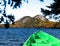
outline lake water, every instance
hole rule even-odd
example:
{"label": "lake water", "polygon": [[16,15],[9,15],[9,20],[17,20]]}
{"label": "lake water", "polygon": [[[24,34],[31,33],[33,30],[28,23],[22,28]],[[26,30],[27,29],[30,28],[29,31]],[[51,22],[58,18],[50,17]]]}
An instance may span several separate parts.
{"label": "lake water", "polygon": [[59,39],[60,39],[60,29],[51,29],[39,28],[15,28],[5,29],[1,28],[0,31],[0,46],[22,46],[23,44],[30,35],[39,30],[41,30]]}

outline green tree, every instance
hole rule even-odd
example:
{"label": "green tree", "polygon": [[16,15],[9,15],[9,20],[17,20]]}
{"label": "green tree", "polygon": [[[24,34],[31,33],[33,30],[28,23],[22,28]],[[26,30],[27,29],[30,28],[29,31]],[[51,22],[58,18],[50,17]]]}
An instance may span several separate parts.
{"label": "green tree", "polygon": [[[8,3],[12,7],[13,6],[13,10],[15,8],[17,9],[18,6],[20,8],[21,4],[23,3],[21,2],[22,0],[0,0],[0,13],[2,13],[3,16],[1,16],[1,18],[0,18],[0,23],[4,22],[5,28],[9,28],[9,25],[11,23],[14,24],[14,20],[15,20],[15,18],[14,15],[10,14],[10,15],[6,15],[6,7]],[[6,21],[4,21],[4,18],[8,18],[8,19],[6,19]],[[2,5],[4,7],[3,10],[1,10],[2,9]],[[26,1],[26,0],[23,1]],[[3,14],[2,11],[3,11]],[[28,1],[27,1],[28,2]],[[8,20],[9,19],[9,20]]]}
{"label": "green tree", "polygon": [[43,13],[43,14],[48,15],[53,14],[57,15],[60,14],[60,0],[54,0],[54,4],[53,2],[50,6],[45,6],[51,9],[51,11],[47,10],[48,9],[44,10],[42,7],[41,10]]}

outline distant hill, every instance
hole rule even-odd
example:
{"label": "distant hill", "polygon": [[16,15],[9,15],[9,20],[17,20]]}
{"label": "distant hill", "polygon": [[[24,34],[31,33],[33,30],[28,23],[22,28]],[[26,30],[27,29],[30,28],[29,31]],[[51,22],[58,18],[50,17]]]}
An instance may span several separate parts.
{"label": "distant hill", "polygon": [[[45,17],[41,15],[37,15],[33,17],[27,16],[25,16],[20,19],[16,21],[14,25],[10,24],[10,28],[60,28],[60,22],[55,22],[47,21],[49,20],[45,18]],[[0,24],[0,27],[4,27],[5,26]]]}
{"label": "distant hill", "polygon": [[15,22],[23,22],[23,23],[30,20],[31,19],[33,18],[29,16],[25,16],[20,19]]}
{"label": "distant hill", "polygon": [[37,15],[33,17],[39,19],[43,21],[44,21],[48,20],[43,16],[41,15]]}
{"label": "distant hill", "polygon": [[11,25],[11,27],[22,28],[60,28],[60,22],[55,22],[47,21],[49,20],[45,18],[45,17],[41,15],[37,15],[33,17],[27,16],[25,16],[19,20],[15,22],[15,25]]}

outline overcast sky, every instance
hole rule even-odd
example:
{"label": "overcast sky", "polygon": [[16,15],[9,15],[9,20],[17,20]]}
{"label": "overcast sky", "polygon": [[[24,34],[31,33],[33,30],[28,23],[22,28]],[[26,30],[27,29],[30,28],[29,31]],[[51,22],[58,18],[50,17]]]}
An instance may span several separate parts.
{"label": "overcast sky", "polygon": [[30,2],[27,3],[23,1],[22,2],[22,6],[19,8],[13,10],[8,4],[7,6],[7,10],[6,8],[7,14],[11,14],[11,13],[15,15],[15,20],[17,20],[23,17],[24,16],[29,16],[33,17],[38,14],[42,15],[40,8],[41,10],[41,8],[48,9],[46,6],[48,6],[52,3],[54,2],[51,0],[44,0],[44,2],[40,2],[39,0],[27,0]]}

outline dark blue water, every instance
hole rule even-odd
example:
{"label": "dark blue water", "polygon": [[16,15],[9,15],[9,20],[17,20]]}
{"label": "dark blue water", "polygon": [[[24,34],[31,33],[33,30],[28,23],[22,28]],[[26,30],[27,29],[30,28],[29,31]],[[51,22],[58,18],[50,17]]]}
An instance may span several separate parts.
{"label": "dark blue water", "polygon": [[60,29],[51,29],[39,28],[15,28],[5,29],[1,28],[0,31],[0,46],[22,46],[23,44],[30,35],[39,30],[41,30],[59,39],[60,39]]}

